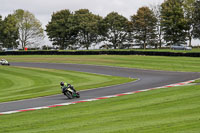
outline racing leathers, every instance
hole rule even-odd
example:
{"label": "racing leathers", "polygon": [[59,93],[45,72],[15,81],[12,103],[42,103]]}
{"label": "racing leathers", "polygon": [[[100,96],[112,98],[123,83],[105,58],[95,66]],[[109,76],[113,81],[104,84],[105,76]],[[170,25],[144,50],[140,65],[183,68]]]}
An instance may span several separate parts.
{"label": "racing leathers", "polygon": [[62,86],[61,85],[62,93],[64,93],[67,88],[69,88],[73,90],[75,94],[76,92],[76,91],[72,85],[67,83],[63,83],[65,84]]}

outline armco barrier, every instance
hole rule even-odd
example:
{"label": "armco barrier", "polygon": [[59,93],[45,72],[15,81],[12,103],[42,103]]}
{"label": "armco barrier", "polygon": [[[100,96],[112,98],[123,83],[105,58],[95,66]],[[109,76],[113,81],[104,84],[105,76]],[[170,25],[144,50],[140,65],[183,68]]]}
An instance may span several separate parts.
{"label": "armco barrier", "polygon": [[88,51],[85,50],[81,51],[14,51],[0,52],[0,55],[101,55],[105,54],[110,55],[139,55],[156,56],[178,56],[195,57],[200,57],[200,53],[190,53],[172,52],[165,52],[147,51],[131,51],[133,50],[127,51],[116,51],[112,50],[108,51]]}

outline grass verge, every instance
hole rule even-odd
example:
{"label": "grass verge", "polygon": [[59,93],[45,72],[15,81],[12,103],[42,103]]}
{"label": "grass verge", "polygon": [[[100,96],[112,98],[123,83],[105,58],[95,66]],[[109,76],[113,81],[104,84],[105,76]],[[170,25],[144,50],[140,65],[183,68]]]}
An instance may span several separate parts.
{"label": "grass verge", "polygon": [[28,56],[0,56],[0,58],[4,58],[11,62],[38,62],[59,63],[66,63],[83,64],[100,65],[115,66],[132,68],[149,69],[156,70],[177,71],[196,72],[200,72],[200,58],[190,57],[173,57],[153,56],[145,56],[125,55],[48,55],[44,56],[38,55],[32,55]]}
{"label": "grass verge", "polygon": [[200,83],[200,79],[197,79],[197,80],[192,83]]}
{"label": "grass verge", "polygon": [[130,82],[135,80],[133,79],[128,78],[113,76],[99,75],[95,74],[79,72],[49,69],[32,68],[14,67],[0,66],[0,102],[4,102],[23,99],[33,98],[35,97],[51,95],[56,94],[60,94],[61,90],[59,84],[61,81],[65,81],[70,83],[75,86],[76,90],[82,90],[101,87],[125,83]]}
{"label": "grass verge", "polygon": [[8,133],[14,132],[15,133],[27,133],[31,132],[38,133],[58,133],[63,132],[86,133],[131,133],[135,132],[140,133],[167,133],[165,132],[174,133],[199,133],[200,129],[200,85],[189,86],[175,87],[156,90],[129,95],[97,101],[90,102],[48,109],[5,115],[0,116],[0,131]]}

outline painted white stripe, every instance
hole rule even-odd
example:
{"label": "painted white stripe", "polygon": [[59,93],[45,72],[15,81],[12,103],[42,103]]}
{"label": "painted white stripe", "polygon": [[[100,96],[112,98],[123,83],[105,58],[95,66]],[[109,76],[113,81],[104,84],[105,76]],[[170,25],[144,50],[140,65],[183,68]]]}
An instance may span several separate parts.
{"label": "painted white stripe", "polygon": [[64,106],[72,104],[73,103],[62,103],[60,104],[56,104],[59,105],[63,105]]}
{"label": "painted white stripe", "polygon": [[114,97],[118,97],[116,95],[112,95],[110,96],[103,96],[106,97],[111,98]]}
{"label": "painted white stripe", "polygon": [[126,92],[128,93],[122,93],[126,95],[134,94],[131,92]]}
{"label": "painted white stripe", "polygon": [[0,114],[11,114],[19,112],[20,111],[10,111],[6,112],[1,112]]}
{"label": "painted white stripe", "polygon": [[83,101],[89,102],[90,101],[95,101],[99,99],[87,99]]}
{"label": "painted white stripe", "polygon": [[40,109],[46,109],[50,107],[45,106],[44,107],[40,107],[30,108],[31,109],[39,110]]}

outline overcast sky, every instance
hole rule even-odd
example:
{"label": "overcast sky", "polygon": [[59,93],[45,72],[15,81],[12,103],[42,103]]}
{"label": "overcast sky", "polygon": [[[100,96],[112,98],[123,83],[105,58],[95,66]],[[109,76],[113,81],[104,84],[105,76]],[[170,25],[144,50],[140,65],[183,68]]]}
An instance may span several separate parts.
{"label": "overcast sky", "polygon": [[36,18],[39,19],[45,29],[45,25],[51,20],[51,16],[53,12],[59,11],[63,9],[68,9],[71,11],[75,11],[81,9],[89,9],[92,13],[97,14],[104,17],[109,13],[113,11],[117,12],[122,15],[128,18],[129,19],[131,15],[135,14],[139,8],[143,6],[147,6],[160,4],[165,0],[0,0],[0,14],[4,17],[14,12],[14,10],[21,9],[27,10],[35,15]]}
{"label": "overcast sky", "polygon": [[52,13],[64,9],[68,9],[72,11],[74,11],[85,8],[90,10],[92,13],[97,14],[101,16],[105,16],[109,13],[113,11],[115,11],[124,16],[128,18],[132,15],[136,13],[136,12],[140,7],[145,6],[153,5],[162,3],[165,0],[0,0],[0,13],[2,16],[6,16],[9,14],[13,13],[14,10],[18,9],[22,9],[27,10],[33,13],[36,17],[38,19],[42,22],[43,25],[46,25],[51,18]]}

